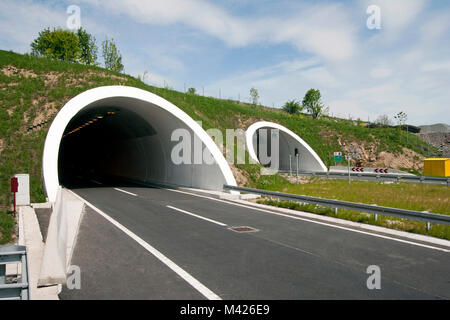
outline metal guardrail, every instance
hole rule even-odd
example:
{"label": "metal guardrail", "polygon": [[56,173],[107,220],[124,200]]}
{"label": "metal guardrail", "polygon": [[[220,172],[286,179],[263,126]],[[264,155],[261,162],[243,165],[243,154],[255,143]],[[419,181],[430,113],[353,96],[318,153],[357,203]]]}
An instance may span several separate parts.
{"label": "metal guardrail", "polygon": [[[11,246],[6,246],[0,247],[0,300],[28,300],[29,298],[28,264],[27,251],[26,246],[13,245]],[[18,279],[16,283],[6,283],[6,264],[16,264],[21,263],[21,273],[20,278],[17,274]]]}
{"label": "metal guardrail", "polygon": [[225,185],[222,187],[226,190],[231,190],[244,192],[268,196],[274,197],[282,199],[295,201],[314,204],[335,208],[345,209],[369,213],[377,215],[377,214],[421,221],[429,223],[450,225],[450,215],[439,214],[395,208],[357,203],[330,199],[326,199],[300,195],[257,189]]}
{"label": "metal guardrail", "polygon": [[[361,172],[357,173],[353,172],[349,172],[351,176],[364,177],[371,177],[379,179],[396,179],[397,181],[404,180],[410,180],[414,182],[438,182],[445,183],[450,187],[450,178],[444,177],[421,176],[394,174],[367,173]],[[343,176],[348,177],[348,171],[342,171],[315,172],[305,171],[299,171],[298,174],[301,175],[324,176],[330,177],[331,176]],[[282,173],[296,175],[295,171],[290,172],[287,170],[281,170],[278,172]]]}

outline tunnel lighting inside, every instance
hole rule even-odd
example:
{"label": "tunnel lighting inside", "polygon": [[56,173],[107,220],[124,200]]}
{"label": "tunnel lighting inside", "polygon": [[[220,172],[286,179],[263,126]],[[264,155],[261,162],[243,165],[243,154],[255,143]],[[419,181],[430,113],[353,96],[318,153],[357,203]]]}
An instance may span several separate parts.
{"label": "tunnel lighting inside", "polygon": [[[278,141],[279,145],[278,152],[279,161],[276,169],[284,171],[292,170],[294,173],[297,169],[298,164],[298,171],[326,172],[327,168],[315,151],[303,140],[296,134],[287,128],[276,123],[261,121],[253,124],[246,130],[246,142],[250,157],[257,162],[260,162],[259,150],[267,150],[267,155],[272,156],[272,148],[270,139],[272,131],[278,130]],[[267,130],[267,135],[260,134],[260,130]],[[264,163],[264,165],[270,165]]]}
{"label": "tunnel lighting inside", "polygon": [[[140,89],[122,86],[110,86],[89,90],[77,96],[68,102],[57,115],[49,130],[44,147],[43,163],[44,183],[50,201],[55,201],[57,190],[60,185],[70,188],[89,186],[92,182],[118,185],[126,182],[140,182],[191,187],[214,190],[222,190],[224,184],[237,185],[232,172],[219,149],[206,132],[190,117],[174,105],[158,96]],[[214,160],[213,164],[194,164],[193,159],[190,163],[174,164],[171,158],[172,148],[181,141],[171,141],[172,133],[178,129],[183,129],[190,133],[192,146],[194,137],[200,138],[204,148],[210,152]]]}

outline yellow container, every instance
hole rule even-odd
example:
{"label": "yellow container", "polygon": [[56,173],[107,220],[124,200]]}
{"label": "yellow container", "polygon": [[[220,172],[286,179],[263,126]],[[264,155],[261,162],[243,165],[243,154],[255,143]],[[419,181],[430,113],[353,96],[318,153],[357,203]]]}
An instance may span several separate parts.
{"label": "yellow container", "polygon": [[426,158],[428,159],[424,159],[424,176],[429,176],[450,177],[450,158]]}

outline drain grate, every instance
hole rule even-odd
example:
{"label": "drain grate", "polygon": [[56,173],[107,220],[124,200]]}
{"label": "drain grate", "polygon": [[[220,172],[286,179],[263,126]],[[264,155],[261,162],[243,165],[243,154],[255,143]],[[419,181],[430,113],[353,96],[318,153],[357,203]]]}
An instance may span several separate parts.
{"label": "drain grate", "polygon": [[260,230],[251,227],[245,226],[238,226],[234,227],[231,227],[227,229],[240,233],[257,232]]}

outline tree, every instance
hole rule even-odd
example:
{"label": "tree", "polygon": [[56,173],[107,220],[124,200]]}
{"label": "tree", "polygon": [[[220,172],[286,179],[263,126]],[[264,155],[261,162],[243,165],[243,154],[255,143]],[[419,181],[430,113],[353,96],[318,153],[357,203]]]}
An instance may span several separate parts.
{"label": "tree", "polygon": [[324,112],[326,110],[324,106],[321,101],[321,94],[319,90],[313,89],[309,89],[311,90],[308,90],[303,99],[302,103],[303,107],[307,109],[307,110],[311,115],[314,119],[319,118]]}
{"label": "tree", "polygon": [[299,113],[303,110],[303,106],[298,102],[295,100],[290,100],[292,101],[287,101],[282,108],[285,111],[290,114],[295,114]]}
{"label": "tree", "polygon": [[116,45],[114,39],[109,40],[107,37],[104,42],[102,44],[102,54],[104,61],[105,67],[106,69],[118,72],[122,72],[124,68],[123,64],[122,63],[122,57],[119,50],[118,50]]}
{"label": "tree", "polygon": [[259,97],[258,92],[256,88],[252,87],[250,90],[250,94],[252,105],[255,106],[259,103],[258,102]]}
{"label": "tree", "polygon": [[379,115],[375,121],[375,123],[384,126],[390,126],[392,125],[392,121],[390,120],[388,115]]}
{"label": "tree", "polygon": [[54,28],[52,31],[48,28],[40,32],[38,37],[32,42],[31,46],[32,50],[31,54],[35,56],[41,56],[53,59],[74,62],[79,62],[90,65],[95,64],[97,59],[97,53],[98,49],[95,42],[95,38],[80,27],[75,34],[73,31],[65,30],[58,28]]}
{"label": "tree", "polygon": [[196,93],[196,89],[191,87],[192,88],[188,88],[188,94],[190,94],[195,95]]}
{"label": "tree", "polygon": [[95,64],[97,60],[97,56],[98,48],[96,44],[96,38],[90,35],[87,31],[80,27],[77,31],[77,35],[79,43],[80,55],[80,62],[85,63],[83,64],[91,65]]}
{"label": "tree", "polygon": [[400,112],[394,116],[394,119],[396,119],[398,123],[398,125],[402,126],[403,125],[406,123],[407,119],[407,114],[404,112],[402,111]]}
{"label": "tree", "polygon": [[80,55],[79,40],[76,34],[71,31],[58,28],[54,28],[52,31],[48,28],[40,32],[38,37],[31,43],[32,52],[30,53],[34,56],[41,56],[53,59],[72,62],[77,62]]}

